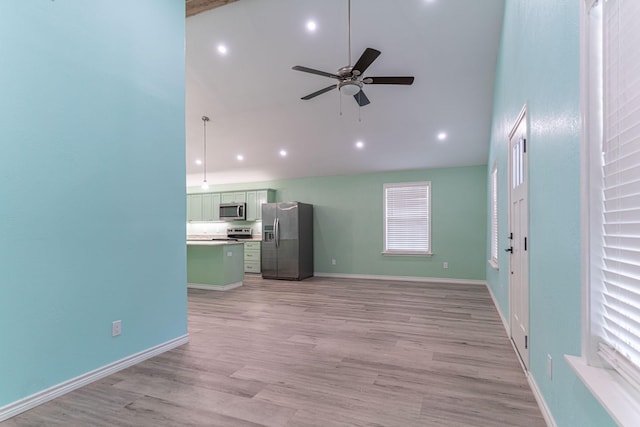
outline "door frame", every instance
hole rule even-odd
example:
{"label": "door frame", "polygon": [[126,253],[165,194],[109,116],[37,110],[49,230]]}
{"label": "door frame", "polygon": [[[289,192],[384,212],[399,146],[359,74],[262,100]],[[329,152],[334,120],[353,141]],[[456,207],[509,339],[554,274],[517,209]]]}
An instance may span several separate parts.
{"label": "door frame", "polygon": [[[513,338],[513,330],[514,326],[512,321],[513,317],[514,297],[512,275],[512,269],[513,253],[509,254],[508,263],[509,315],[509,337],[521,363],[525,371],[529,371],[529,352],[531,339],[530,330],[530,300],[529,259],[530,235],[529,231],[530,225],[530,217],[529,164],[528,157],[530,146],[528,114],[527,113],[527,104],[525,103],[517,117],[512,128],[508,134],[507,145],[507,162],[508,166],[507,191],[508,209],[507,211],[508,235],[511,235],[514,224],[512,224],[513,209],[512,200],[513,159],[511,151],[511,141],[514,136],[522,124],[524,124],[525,144],[523,163],[524,172],[523,172],[526,197],[526,228],[527,248],[524,252],[526,257],[526,271],[523,277],[526,281],[526,303],[527,307],[526,320],[526,328],[525,349],[519,348]],[[511,246],[513,244],[512,240],[509,240]]]}

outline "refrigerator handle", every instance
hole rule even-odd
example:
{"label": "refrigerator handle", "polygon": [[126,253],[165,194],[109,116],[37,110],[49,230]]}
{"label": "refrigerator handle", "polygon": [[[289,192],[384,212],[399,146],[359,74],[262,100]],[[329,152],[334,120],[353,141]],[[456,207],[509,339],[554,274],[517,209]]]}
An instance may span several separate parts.
{"label": "refrigerator handle", "polygon": [[279,245],[279,219],[277,218],[275,219],[274,220],[274,229],[275,239],[275,243],[276,249]]}

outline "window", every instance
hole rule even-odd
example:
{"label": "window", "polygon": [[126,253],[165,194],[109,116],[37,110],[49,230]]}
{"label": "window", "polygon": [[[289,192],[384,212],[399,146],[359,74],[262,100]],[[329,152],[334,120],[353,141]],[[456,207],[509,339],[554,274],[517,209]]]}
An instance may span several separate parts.
{"label": "window", "polygon": [[587,71],[583,83],[583,107],[586,119],[583,128],[584,153],[583,162],[583,249],[585,269],[584,274],[584,340],[583,359],[567,356],[572,367],[611,415],[621,425],[636,425],[640,415],[640,58],[637,52],[640,45],[640,2],[619,0],[584,0],[583,49],[583,63]]}
{"label": "window", "polygon": [[490,177],[491,179],[490,185],[491,189],[491,225],[490,230],[491,234],[490,238],[491,244],[490,263],[494,268],[498,269],[498,184],[497,161],[492,168]]}
{"label": "window", "polygon": [[384,184],[384,254],[393,255],[429,255],[431,251],[430,225],[431,219],[431,213],[430,209],[431,199],[430,191],[431,187],[431,182],[416,182],[412,183]]}
{"label": "window", "polygon": [[640,69],[640,59],[637,54],[640,43],[640,28],[637,24],[640,19],[640,3],[635,1],[610,0],[603,5],[602,41],[603,45],[603,95],[602,188],[602,257],[601,274],[595,277],[601,282],[601,297],[594,299],[594,303],[600,305],[603,316],[597,322],[596,329],[602,341],[599,345],[599,354],[609,363],[640,385]]}

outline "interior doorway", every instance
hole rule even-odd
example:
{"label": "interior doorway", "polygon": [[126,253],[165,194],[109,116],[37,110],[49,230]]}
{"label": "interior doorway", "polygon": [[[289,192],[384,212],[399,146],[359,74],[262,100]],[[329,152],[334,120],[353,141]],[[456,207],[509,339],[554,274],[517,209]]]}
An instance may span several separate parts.
{"label": "interior doorway", "polygon": [[529,300],[528,251],[530,243],[528,239],[529,218],[528,199],[528,160],[526,106],[522,110],[509,136],[509,247],[505,250],[510,254],[509,261],[510,331],[512,340],[526,369],[529,369]]}

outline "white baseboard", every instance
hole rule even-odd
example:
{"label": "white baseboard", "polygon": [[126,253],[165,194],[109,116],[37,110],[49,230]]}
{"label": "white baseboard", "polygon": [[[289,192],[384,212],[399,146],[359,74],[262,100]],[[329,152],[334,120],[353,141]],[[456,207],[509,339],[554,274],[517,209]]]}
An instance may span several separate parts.
{"label": "white baseboard", "polygon": [[528,382],[545,421],[548,427],[558,427],[545,400],[533,377],[530,373],[525,372]]}
{"label": "white baseboard", "polygon": [[[524,365],[518,354],[513,341],[509,339],[515,354],[527,379],[528,383],[544,419],[548,427],[558,427],[550,411],[534,378]],[[509,323],[505,317],[504,317],[496,298],[491,288],[487,282],[487,289],[492,299],[494,305],[501,319],[507,335],[510,339],[510,330]]]}
{"label": "white baseboard", "polygon": [[124,358],[102,367],[66,381],[14,402],[0,408],[0,422],[1,422],[49,401],[124,369],[189,342],[189,336],[186,334],[182,336]]}
{"label": "white baseboard", "polygon": [[314,276],[321,277],[341,278],[350,279],[379,280],[388,280],[416,282],[436,283],[455,284],[462,284],[481,285],[486,286],[486,281],[482,280],[462,279],[427,277],[403,276],[373,275],[347,274],[336,273],[314,272]]}
{"label": "white baseboard", "polygon": [[187,288],[207,290],[222,291],[233,289],[238,287],[243,286],[243,282],[242,281],[224,285],[209,285],[205,284],[187,283]]}
{"label": "white baseboard", "polygon": [[487,282],[486,286],[489,293],[492,299],[494,305],[497,311],[502,322],[506,332],[507,332],[507,336],[510,336],[510,329],[509,324],[507,320],[504,316],[501,310],[497,300],[491,288]]}

